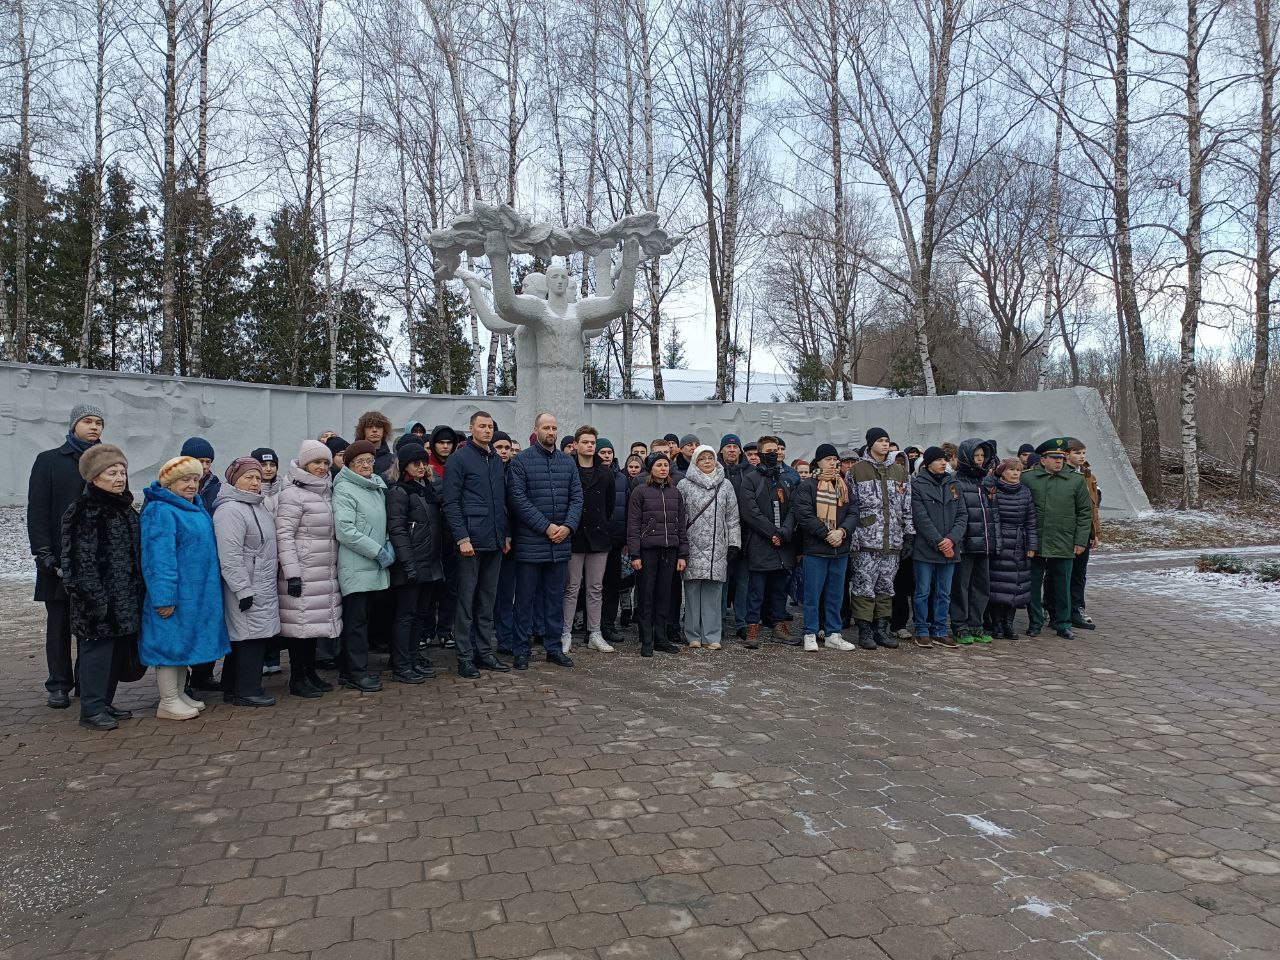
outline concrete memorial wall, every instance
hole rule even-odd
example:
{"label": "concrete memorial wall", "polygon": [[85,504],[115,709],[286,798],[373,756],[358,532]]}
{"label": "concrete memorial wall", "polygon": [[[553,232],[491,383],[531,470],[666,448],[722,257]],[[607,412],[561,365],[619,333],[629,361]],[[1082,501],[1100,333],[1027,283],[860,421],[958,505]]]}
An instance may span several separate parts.
{"label": "concrete memorial wall", "polygon": [[[0,363],[0,506],[25,504],[30,467],[38,451],[63,443],[70,409],[79,402],[94,402],[107,412],[106,441],[120,445],[129,457],[132,489],[140,491],[189,436],[202,435],[214,445],[219,473],[235,457],[263,445],[273,447],[285,462],[296,456],[301,439],[330,429],[353,441],[354,422],[364,410],[382,409],[398,432],[413,420],[462,428],[476,409],[490,410],[502,428],[526,446],[533,424],[514,424],[515,398],[438,396],[383,392],[339,391]],[[1103,514],[1117,518],[1151,509],[1096,391],[1088,387],[1050,391],[803,403],[737,403],[586,400],[587,417],[625,458],[629,442],[691,431],[715,447],[724,433],[738,433],[746,442],[765,433],[784,436],[788,459],[811,458],[818,443],[830,440],[840,448],[861,446],[868,426],[883,426],[902,447],[975,437],[996,440],[1002,455],[1014,453],[1018,444],[1069,434],[1083,439],[1103,493]],[[579,424],[560,424],[563,435]]]}

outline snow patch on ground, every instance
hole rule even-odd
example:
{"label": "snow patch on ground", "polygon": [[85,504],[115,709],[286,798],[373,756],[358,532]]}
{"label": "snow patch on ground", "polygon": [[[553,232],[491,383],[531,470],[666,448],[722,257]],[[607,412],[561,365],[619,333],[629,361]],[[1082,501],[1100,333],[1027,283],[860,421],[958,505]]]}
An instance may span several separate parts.
{"label": "snow patch on ground", "polygon": [[1140,570],[1112,573],[1099,573],[1090,577],[1090,586],[1122,590],[1189,604],[1216,618],[1254,625],[1274,626],[1280,616],[1280,584],[1263,582],[1252,576],[1214,573],[1202,573],[1192,569]]}
{"label": "snow patch on ground", "polygon": [[19,582],[35,582],[35,567],[26,533],[25,516],[25,509],[21,507],[0,507],[0,581]]}
{"label": "snow patch on ground", "polygon": [[1024,902],[1013,909],[1017,910],[1029,912],[1041,917],[1053,917],[1056,910],[1065,909],[1062,905],[1041,900],[1038,898],[1033,897],[1028,899]]}
{"label": "snow patch on ground", "polygon": [[[1104,520],[1101,551],[1116,549],[1138,549],[1175,543],[1191,546],[1199,544],[1223,545],[1273,543],[1276,538],[1276,519],[1265,511],[1255,514],[1225,508],[1188,511],[1169,510],[1147,511],[1130,518]],[[1206,550],[1225,549],[1225,546],[1211,547]]]}
{"label": "snow patch on ground", "polygon": [[967,822],[972,829],[987,836],[1001,838],[1010,838],[1014,836],[1013,832],[977,815],[958,815]]}

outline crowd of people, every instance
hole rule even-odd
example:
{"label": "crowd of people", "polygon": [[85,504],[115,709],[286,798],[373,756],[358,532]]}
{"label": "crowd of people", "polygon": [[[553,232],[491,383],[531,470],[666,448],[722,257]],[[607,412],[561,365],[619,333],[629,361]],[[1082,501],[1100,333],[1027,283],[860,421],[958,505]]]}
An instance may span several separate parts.
{"label": "crowd of people", "polygon": [[[883,429],[871,427],[855,451],[820,443],[809,459],[787,459],[784,438],[724,435],[715,448],[693,433],[632,442],[625,457],[590,425],[562,438],[554,415],[539,414],[525,448],[482,410],[462,429],[413,423],[393,442],[391,420],[376,410],[360,416],[351,443],[331,432],[303,441],[287,464],[266,446],[232,458],[219,477],[213,445],[199,436],[188,439],[134,503],[125,451],[104,441],[104,410],[86,403],[71,410],[65,443],[38,455],[30,475],[27,523],[37,574],[35,598],[47,607],[48,706],[66,709],[78,689],[82,726],[110,730],[131,713],[112,704],[119,678],[153,668],[161,697],[156,716],[179,721],[199,716],[205,692],[242,707],[270,707],[262,676],[280,671],[280,652],[287,649],[290,695],[317,699],[338,685],[367,693],[382,690],[381,676],[370,669],[371,650],[386,649],[391,681],[419,685],[437,675],[429,651],[451,650],[459,677],[527,669],[537,645],[550,663],[569,668],[578,617],[589,648],[611,654],[634,625],[640,656],[771,642],[815,651],[972,645],[1037,636],[1049,625],[1064,640],[1093,627],[1084,598],[1089,553],[1098,540],[1099,491],[1080,440],[1057,436],[1002,460],[991,439],[901,449]],[[1029,613],[1025,632],[1014,626],[1016,610]]]}

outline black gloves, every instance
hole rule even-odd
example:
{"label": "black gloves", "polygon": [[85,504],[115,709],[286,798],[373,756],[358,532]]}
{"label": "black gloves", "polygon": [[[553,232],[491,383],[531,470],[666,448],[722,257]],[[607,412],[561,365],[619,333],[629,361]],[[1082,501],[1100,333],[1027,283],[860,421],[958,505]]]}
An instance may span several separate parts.
{"label": "black gloves", "polygon": [[740,554],[740,548],[736,546],[729,546],[727,555],[729,563],[735,563]]}
{"label": "black gloves", "polygon": [[296,598],[302,597],[302,582],[301,578],[290,578],[287,582],[287,592],[289,596]]}
{"label": "black gloves", "polygon": [[902,548],[900,554],[901,558],[907,558],[911,557],[913,551],[914,535],[904,535]]}
{"label": "black gloves", "polygon": [[41,550],[36,557],[37,565],[48,573],[58,574],[58,565],[57,560],[49,550]]}
{"label": "black gloves", "polygon": [[254,600],[254,596],[249,596],[239,600],[239,610],[243,612],[248,610],[252,607]]}

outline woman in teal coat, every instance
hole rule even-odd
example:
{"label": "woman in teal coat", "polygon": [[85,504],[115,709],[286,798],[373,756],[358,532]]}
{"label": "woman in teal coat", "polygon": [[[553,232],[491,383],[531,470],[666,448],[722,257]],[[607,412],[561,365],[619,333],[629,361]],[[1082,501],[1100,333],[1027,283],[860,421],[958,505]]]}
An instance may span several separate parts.
{"label": "woman in teal coat", "polygon": [[379,678],[368,673],[369,597],[388,588],[390,579],[387,569],[395,559],[394,550],[388,539],[384,480],[374,473],[375,449],[369,441],[359,440],[345,450],[345,465],[333,483],[333,512],[336,538],[338,542],[337,570],[343,605],[339,684],[343,686],[367,692],[382,690]]}
{"label": "woman in teal coat", "polygon": [[224,619],[220,570],[212,518],[197,494],[203,469],[198,459],[177,456],[160,469],[159,479],[144,490],[145,503],[141,515],[141,560],[146,589],[139,645],[141,662],[154,667],[161,698],[157,713],[158,718],[181,720],[194,718],[205,704],[187,697],[183,692],[188,665],[214,662],[231,651]]}

